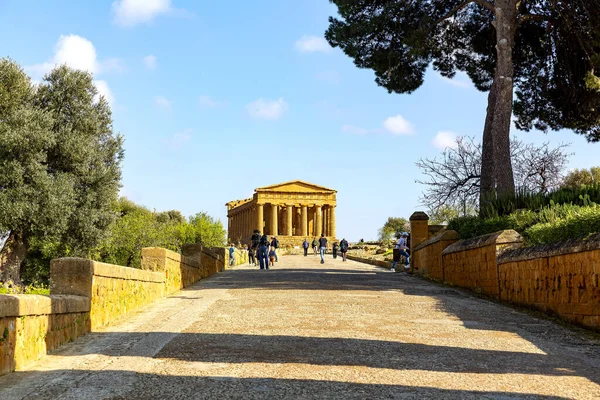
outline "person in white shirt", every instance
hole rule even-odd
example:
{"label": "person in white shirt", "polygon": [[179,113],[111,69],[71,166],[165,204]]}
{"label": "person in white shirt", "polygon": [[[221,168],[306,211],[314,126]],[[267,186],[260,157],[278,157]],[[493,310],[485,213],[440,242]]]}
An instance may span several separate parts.
{"label": "person in white shirt", "polygon": [[394,249],[394,257],[392,265],[392,270],[395,270],[395,268],[400,256],[405,256],[405,270],[408,270],[410,268],[409,259],[409,255],[406,250],[408,250],[407,243],[408,232],[402,232],[400,237],[397,242]]}

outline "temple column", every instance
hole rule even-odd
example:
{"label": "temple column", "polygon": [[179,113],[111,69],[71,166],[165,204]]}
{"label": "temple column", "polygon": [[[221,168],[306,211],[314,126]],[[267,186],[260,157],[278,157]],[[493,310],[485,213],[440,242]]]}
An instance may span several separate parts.
{"label": "temple column", "polygon": [[334,238],[336,237],[336,225],[335,210],[335,206],[332,206],[330,210],[330,236]]}
{"label": "temple column", "polygon": [[286,212],[287,212],[286,217],[287,215],[286,233],[284,233],[288,236],[293,236],[293,205],[287,205]]}
{"label": "temple column", "polygon": [[316,205],[315,208],[315,236],[320,237],[323,232],[322,229],[323,216],[322,215],[322,206],[320,205]]}
{"label": "temple column", "polygon": [[264,212],[264,208],[263,204],[257,204],[256,219],[255,229],[259,230],[261,234],[264,234],[263,229]]}
{"label": "temple column", "polygon": [[307,237],[308,233],[308,208],[306,205],[302,205],[301,208],[301,236]]}
{"label": "temple column", "polygon": [[276,204],[271,204],[271,230],[270,235],[275,236],[278,234],[278,205]]}
{"label": "temple column", "polygon": [[230,215],[228,215],[228,236],[229,240],[231,239],[232,235],[232,216]]}
{"label": "temple column", "polygon": [[329,222],[329,210],[330,210],[329,206],[325,206],[323,214],[324,214],[323,221],[323,234],[324,232],[325,236],[329,236],[329,230],[328,226]]}

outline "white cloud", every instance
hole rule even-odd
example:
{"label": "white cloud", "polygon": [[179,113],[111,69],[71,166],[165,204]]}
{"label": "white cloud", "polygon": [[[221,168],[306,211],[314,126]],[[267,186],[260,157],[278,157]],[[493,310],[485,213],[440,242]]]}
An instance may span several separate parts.
{"label": "white cloud", "polygon": [[188,128],[174,134],[167,140],[168,144],[171,149],[177,149],[190,142],[192,138],[192,133],[193,133],[192,129]]}
{"label": "white cloud", "polygon": [[363,135],[373,132],[366,129],[357,126],[349,125],[343,125],[341,129],[343,131],[342,132],[359,135]]}
{"label": "white cloud", "polygon": [[[122,60],[117,58],[110,58],[105,60],[99,61],[95,47],[91,41],[83,37],[71,34],[72,35],[61,35],[54,47],[54,54],[52,58],[46,62],[25,67],[25,69],[33,78],[37,82],[46,74],[56,67],[64,64],[71,68],[85,71],[95,74],[125,70],[125,66]],[[105,96],[111,107],[114,103],[115,99],[106,81],[102,80],[95,80],[94,82],[100,93]]]}
{"label": "white cloud", "polygon": [[248,113],[252,118],[259,119],[263,119],[274,120],[280,118],[288,108],[288,104],[281,98],[273,101],[269,100],[264,100],[263,98],[259,98],[259,99],[246,105],[246,109]]}
{"label": "white cloud", "polygon": [[457,146],[456,140],[457,136],[454,132],[446,131],[439,131],[431,143],[437,148],[443,150],[447,148],[456,148]]}
{"label": "white cloud", "polygon": [[414,128],[412,124],[400,115],[395,115],[397,116],[387,118],[383,124],[384,128],[389,132],[396,135],[409,135],[414,133]]}
{"label": "white cloud", "polygon": [[458,88],[469,88],[473,86],[472,82],[470,81],[468,76],[466,73],[462,72],[458,72],[453,79],[445,77],[438,73],[438,77],[446,83]]}
{"label": "white cloud", "polygon": [[171,101],[162,96],[155,96],[154,98],[154,102],[156,106],[162,109],[166,110],[170,110],[172,105]]}
{"label": "white cloud", "polygon": [[211,98],[210,96],[203,95],[199,97],[199,106],[202,108],[218,108],[223,107],[227,104],[224,102],[217,101]]}
{"label": "white cloud", "polygon": [[144,65],[147,69],[152,70],[156,69],[157,65],[157,58],[153,55],[148,55],[144,57],[143,60]]}
{"label": "white cloud", "polygon": [[330,46],[328,42],[322,37],[314,36],[309,36],[305,35],[294,43],[297,51],[301,53],[322,52],[330,52],[332,48]]}
{"label": "white cloud", "polygon": [[97,89],[98,89],[99,95],[104,96],[109,105],[113,105],[115,101],[114,97],[106,81],[102,80],[95,80],[94,83]]}
{"label": "white cloud", "polygon": [[114,15],[114,22],[125,27],[131,27],[136,25],[150,22],[157,16],[163,14],[171,14],[176,10],[172,7],[171,0],[120,0],[113,2],[112,6]]}

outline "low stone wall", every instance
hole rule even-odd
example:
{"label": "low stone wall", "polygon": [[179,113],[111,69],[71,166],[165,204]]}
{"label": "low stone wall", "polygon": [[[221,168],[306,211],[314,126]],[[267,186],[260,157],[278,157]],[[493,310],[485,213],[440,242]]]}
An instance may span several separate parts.
{"label": "low stone wall", "polygon": [[379,260],[371,258],[364,258],[359,256],[347,254],[347,259],[355,261],[372,265],[389,269],[391,268],[391,262],[387,261]]}
{"label": "low stone wall", "polygon": [[413,272],[430,279],[443,282],[445,280],[442,259],[442,252],[449,246],[457,242],[460,238],[459,234],[455,231],[445,231],[420,244],[413,249],[413,253],[411,257],[411,268]]}
{"label": "low stone wall", "polygon": [[165,295],[165,274],[161,273],[102,263],[80,258],[61,258],[52,260],[50,273],[51,283],[50,289],[52,294],[70,294],[87,297],[90,301],[90,313],[91,329],[94,330],[114,321],[143,306],[151,303]]}
{"label": "low stone wall", "polygon": [[0,376],[22,368],[27,364],[40,358],[48,352],[85,334],[90,331],[89,306],[88,297],[54,295],[50,296],[32,295],[0,295]]}
{"label": "low stone wall", "polygon": [[600,331],[600,234],[586,240],[567,241],[551,245],[537,246],[509,251],[501,255],[498,260],[499,273],[500,300],[535,308],[548,313],[557,315],[570,322]]}
{"label": "low stone wall", "polygon": [[444,281],[450,284],[474,290],[486,294],[495,298],[499,298],[499,284],[498,277],[497,256],[509,249],[521,247],[523,243],[522,237],[515,230],[507,230],[466,240],[461,240],[447,247],[442,253],[443,271]]}
{"label": "low stone wall", "polygon": [[[225,269],[225,249],[209,249],[199,245],[187,245],[184,256],[162,248],[147,248],[142,250],[142,269],[137,269],[102,263],[80,258],[63,258],[52,260],[50,276],[50,296],[26,295],[0,295],[0,375],[14,371],[41,357],[49,351],[80,336],[112,323],[158,299]],[[244,257],[241,252],[239,262],[243,262]]]}

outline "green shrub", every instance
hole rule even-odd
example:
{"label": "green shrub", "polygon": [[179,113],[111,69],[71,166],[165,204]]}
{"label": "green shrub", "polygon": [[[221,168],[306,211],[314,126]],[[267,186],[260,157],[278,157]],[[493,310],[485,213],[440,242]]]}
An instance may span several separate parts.
{"label": "green shrub", "polygon": [[552,203],[537,211],[525,210],[518,210],[507,216],[500,216],[484,219],[477,217],[462,217],[451,221],[447,228],[456,230],[463,239],[467,239],[507,229],[512,229],[522,234],[527,244],[543,244],[573,238],[582,238],[600,231],[600,205],[591,202],[586,197],[579,200],[586,205],[560,204]]}
{"label": "green shrub", "polygon": [[524,233],[527,244],[545,244],[569,239],[584,238],[594,233],[600,232],[600,206],[595,205],[587,207],[580,207],[577,209],[573,209],[566,215],[560,218],[550,222],[539,223],[528,228]]}

